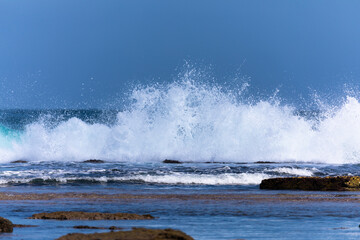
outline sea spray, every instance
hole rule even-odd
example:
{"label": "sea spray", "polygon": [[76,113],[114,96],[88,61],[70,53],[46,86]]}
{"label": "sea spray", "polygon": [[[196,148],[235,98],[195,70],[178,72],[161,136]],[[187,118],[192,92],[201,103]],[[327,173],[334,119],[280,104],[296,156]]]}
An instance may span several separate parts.
{"label": "sea spray", "polygon": [[197,162],[212,161],[241,162],[270,161],[285,162],[314,162],[338,164],[360,162],[360,103],[355,97],[349,97],[337,108],[322,112],[318,117],[308,117],[301,114],[293,107],[282,104],[274,98],[249,102],[242,99],[232,91],[227,91],[214,84],[203,84],[187,78],[170,84],[139,87],[135,88],[129,98],[129,104],[116,114],[116,119],[112,124],[98,123],[90,123],[75,117],[53,123],[42,121],[34,121],[15,134],[9,134],[3,130],[0,135],[0,153],[2,162],[23,159],[34,161],[81,161],[94,158],[112,161],[139,162],[159,162],[165,159],[174,159]]}

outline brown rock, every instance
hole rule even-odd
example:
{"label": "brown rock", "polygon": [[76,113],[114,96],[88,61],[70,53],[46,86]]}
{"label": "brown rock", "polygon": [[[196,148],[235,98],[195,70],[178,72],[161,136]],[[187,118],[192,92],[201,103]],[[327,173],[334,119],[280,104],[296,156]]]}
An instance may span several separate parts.
{"label": "brown rock", "polygon": [[5,232],[10,233],[8,232],[13,232],[13,225],[11,221],[5,218],[1,217],[0,218],[0,232]]}
{"label": "brown rock", "polygon": [[278,178],[266,179],[262,181],[260,185],[260,189],[283,190],[296,190],[319,191],[360,191],[360,176],[337,176],[335,177],[298,177],[282,178]]}
{"label": "brown rock", "polygon": [[100,240],[98,239],[105,240],[194,240],[194,239],[181,231],[177,230],[169,229],[165,229],[163,230],[157,229],[134,228],[133,230],[129,231],[124,231],[104,233],[84,234],[76,233],[68,234],[57,239],[60,240]]}
{"label": "brown rock", "polygon": [[90,212],[86,212],[64,211],[58,211],[60,212],[44,213],[34,214],[29,218],[32,219],[45,219],[68,220],[143,220],[154,219],[154,217],[150,215],[141,215],[130,213],[110,213]]}

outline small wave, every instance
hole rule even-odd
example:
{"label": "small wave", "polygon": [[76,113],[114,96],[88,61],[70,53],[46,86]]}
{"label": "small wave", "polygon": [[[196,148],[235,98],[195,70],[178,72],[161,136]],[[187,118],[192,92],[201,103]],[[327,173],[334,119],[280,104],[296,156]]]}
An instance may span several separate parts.
{"label": "small wave", "polygon": [[314,171],[318,170],[314,168],[312,169],[305,169],[289,167],[278,167],[280,168],[275,168],[268,171],[276,172],[281,174],[285,174],[301,176],[312,176],[314,175]]}
{"label": "small wave", "polygon": [[61,184],[72,183],[109,183],[113,182],[134,183],[172,184],[185,184],[208,185],[259,185],[263,179],[270,178],[270,175],[261,173],[250,173],[230,174],[230,173],[214,175],[202,174],[170,173],[172,174],[160,175],[140,175],[117,177],[108,177],[104,176],[98,177],[57,177],[47,176],[32,178],[0,178],[0,184],[53,184],[57,183]]}
{"label": "small wave", "polygon": [[142,180],[145,182],[151,183],[174,184],[191,184],[214,185],[255,185],[260,184],[262,180],[266,178],[270,178],[270,175],[265,174],[261,173],[244,173],[236,174],[228,173],[215,175],[205,174],[197,175],[199,174],[174,173],[170,174],[164,175],[146,175],[122,177],[116,179],[127,180]]}

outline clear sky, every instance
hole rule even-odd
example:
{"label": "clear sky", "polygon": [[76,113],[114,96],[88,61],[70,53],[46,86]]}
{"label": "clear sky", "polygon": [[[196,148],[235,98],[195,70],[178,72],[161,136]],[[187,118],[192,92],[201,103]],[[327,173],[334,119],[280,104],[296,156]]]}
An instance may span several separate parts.
{"label": "clear sky", "polygon": [[0,108],[13,108],[100,107],[114,101],[116,96],[120,96],[135,84],[142,83],[172,81],[187,59],[196,65],[207,68],[220,84],[237,76],[248,76],[252,79],[250,83],[258,92],[269,92],[279,87],[284,97],[295,98],[301,94],[307,94],[310,88],[325,92],[336,91],[345,84],[356,84],[360,78],[360,1],[353,0],[271,0],[108,0],[0,0]]}

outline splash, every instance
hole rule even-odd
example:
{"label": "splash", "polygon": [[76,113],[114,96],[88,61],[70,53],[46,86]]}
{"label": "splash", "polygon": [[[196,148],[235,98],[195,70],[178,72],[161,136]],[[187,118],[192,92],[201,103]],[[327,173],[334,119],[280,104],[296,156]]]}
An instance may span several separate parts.
{"label": "splash", "polygon": [[234,91],[225,91],[219,86],[208,84],[200,84],[190,79],[186,79],[166,85],[157,85],[135,88],[129,98],[129,104],[122,111],[118,112],[115,124],[87,123],[75,117],[54,125],[38,121],[28,124],[21,133],[9,134],[9,130],[2,129],[0,135],[0,155],[3,162],[21,159],[33,161],[80,161],[93,158],[114,161],[137,162],[154,162],[170,159],[199,162],[204,161],[250,162],[259,161],[296,162],[315,162],[335,164],[360,163],[360,103],[355,97],[349,97],[338,107],[324,112],[319,118],[310,118],[300,115],[293,107],[281,104],[273,98],[251,102],[240,100],[239,93]]}

